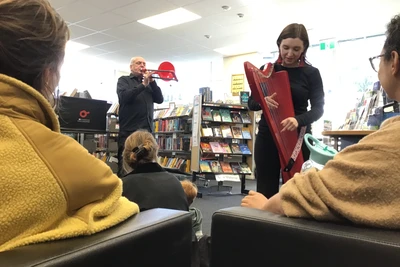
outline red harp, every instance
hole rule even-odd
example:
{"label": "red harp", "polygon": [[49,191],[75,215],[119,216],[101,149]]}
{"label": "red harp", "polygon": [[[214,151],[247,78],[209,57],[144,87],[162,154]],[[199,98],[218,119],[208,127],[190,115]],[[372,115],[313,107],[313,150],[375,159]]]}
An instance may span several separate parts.
{"label": "red harp", "polygon": [[[295,173],[301,171],[301,167],[304,162],[301,151],[302,141],[306,128],[302,127],[299,138],[298,131],[287,131],[281,132],[282,128],[281,123],[286,118],[295,116],[291,93],[291,89],[287,71],[281,71],[275,72],[273,64],[269,63],[265,65],[265,69],[262,71],[250,63],[245,61],[244,65],[245,71],[253,99],[260,103],[264,116],[269,127],[277,147],[281,166],[283,182],[285,182],[294,176]],[[278,108],[269,108],[264,98],[273,94],[277,93],[274,99],[279,103]]]}

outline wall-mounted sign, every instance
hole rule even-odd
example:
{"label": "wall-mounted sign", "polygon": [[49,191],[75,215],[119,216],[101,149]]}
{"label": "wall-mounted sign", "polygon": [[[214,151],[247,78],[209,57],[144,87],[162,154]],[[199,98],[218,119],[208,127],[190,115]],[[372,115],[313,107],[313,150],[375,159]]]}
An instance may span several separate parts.
{"label": "wall-mounted sign", "polygon": [[231,92],[233,96],[239,96],[239,93],[242,91],[244,91],[244,74],[233,74],[231,80]]}

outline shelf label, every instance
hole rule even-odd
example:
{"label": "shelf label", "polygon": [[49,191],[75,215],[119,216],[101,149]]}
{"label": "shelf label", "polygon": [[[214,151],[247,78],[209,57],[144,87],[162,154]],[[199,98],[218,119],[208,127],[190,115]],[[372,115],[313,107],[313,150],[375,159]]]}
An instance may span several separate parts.
{"label": "shelf label", "polygon": [[227,174],[217,174],[219,175],[215,175],[215,178],[218,182],[223,181],[227,181],[240,182],[241,180],[240,181],[240,177],[239,175]]}

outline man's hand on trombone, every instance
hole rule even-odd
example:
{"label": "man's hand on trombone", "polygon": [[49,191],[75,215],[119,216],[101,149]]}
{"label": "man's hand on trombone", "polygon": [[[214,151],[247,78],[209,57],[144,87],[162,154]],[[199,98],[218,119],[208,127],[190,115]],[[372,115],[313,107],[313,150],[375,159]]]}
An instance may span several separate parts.
{"label": "man's hand on trombone", "polygon": [[145,70],[145,72],[143,74],[143,84],[144,86],[148,86],[150,82],[154,81],[153,80],[153,77],[151,76],[155,73],[153,71],[149,71]]}

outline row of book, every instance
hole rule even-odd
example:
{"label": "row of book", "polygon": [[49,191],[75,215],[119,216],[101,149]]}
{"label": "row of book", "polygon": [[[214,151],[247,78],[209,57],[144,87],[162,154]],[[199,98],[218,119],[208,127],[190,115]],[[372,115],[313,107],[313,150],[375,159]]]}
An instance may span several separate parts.
{"label": "row of book", "polygon": [[250,174],[252,173],[250,168],[247,163],[239,162],[233,162],[215,161],[211,161],[201,160],[200,163],[200,168],[203,173],[219,173],[240,174]]}
{"label": "row of book", "polygon": [[157,144],[158,144],[160,150],[167,150],[186,151],[190,151],[190,150],[192,143],[192,137],[183,136],[175,138],[171,136],[158,136],[157,140]]}
{"label": "row of book", "polygon": [[190,159],[179,158],[175,157],[176,158],[170,157],[165,157],[159,156],[158,159],[158,163],[162,166],[166,168],[177,169],[181,170],[182,172],[189,173],[191,172],[191,163]]}
{"label": "row of book", "polygon": [[229,143],[231,144],[224,142],[200,142],[200,146],[203,153],[209,153],[236,154],[242,154],[249,155],[252,153],[247,145],[248,144],[236,143]]}
{"label": "row of book", "polygon": [[163,119],[171,117],[177,117],[186,116],[190,116],[192,112],[192,106],[186,105],[187,106],[174,107],[166,108],[168,109],[155,110],[153,114],[153,119],[157,120],[158,119]]}
{"label": "row of book", "polygon": [[186,119],[176,118],[175,119],[157,120],[156,119],[153,123],[154,128],[154,132],[167,132],[178,131],[191,132],[191,130],[192,124],[187,121]]}
{"label": "row of book", "polygon": [[227,122],[240,123],[251,123],[251,118],[248,111],[239,111],[226,109],[222,108],[216,109],[211,109],[211,107],[203,107],[202,110],[202,120],[205,121]]}
{"label": "row of book", "polygon": [[224,125],[207,127],[207,124],[205,128],[204,125],[201,130],[202,137],[219,137],[224,138],[245,139],[251,139],[251,133],[249,128],[247,127],[235,126]]}

